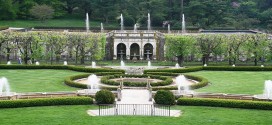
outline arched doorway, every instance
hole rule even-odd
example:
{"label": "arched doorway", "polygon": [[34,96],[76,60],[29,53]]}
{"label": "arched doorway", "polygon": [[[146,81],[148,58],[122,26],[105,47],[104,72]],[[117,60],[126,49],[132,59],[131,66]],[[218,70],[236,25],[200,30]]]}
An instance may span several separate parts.
{"label": "arched doorway", "polygon": [[[126,59],[126,45],[123,43],[119,43],[117,46],[117,59],[123,60]],[[122,56],[121,57],[121,55],[122,55]],[[122,58],[124,59],[121,59]]]}
{"label": "arched doorway", "polygon": [[[148,43],[144,45],[144,58],[145,60],[148,60],[148,58],[151,60],[153,55],[153,47],[152,44]],[[150,55],[148,56],[148,55]],[[147,58],[147,57],[149,57]]]}
{"label": "arched doorway", "polygon": [[133,43],[130,47],[130,59],[133,60],[131,59],[136,60],[136,59],[139,60],[140,56],[140,47],[137,43]]}

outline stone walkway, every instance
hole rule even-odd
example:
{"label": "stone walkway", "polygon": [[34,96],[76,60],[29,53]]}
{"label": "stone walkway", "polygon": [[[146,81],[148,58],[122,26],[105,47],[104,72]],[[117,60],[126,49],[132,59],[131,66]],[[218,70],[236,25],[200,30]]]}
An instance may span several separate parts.
{"label": "stone walkway", "polygon": [[[123,90],[122,91],[122,97],[121,101],[116,101],[116,105],[114,105],[111,107],[103,109],[100,110],[100,116],[122,115],[132,115],[151,116],[164,116],[179,117],[181,113],[181,111],[179,110],[172,110],[166,109],[162,106],[160,108],[159,104],[157,108],[156,105],[153,104],[153,101],[149,101],[149,94],[148,90],[141,90],[129,89],[125,89]],[[92,116],[99,116],[99,110],[88,110],[87,113]]]}

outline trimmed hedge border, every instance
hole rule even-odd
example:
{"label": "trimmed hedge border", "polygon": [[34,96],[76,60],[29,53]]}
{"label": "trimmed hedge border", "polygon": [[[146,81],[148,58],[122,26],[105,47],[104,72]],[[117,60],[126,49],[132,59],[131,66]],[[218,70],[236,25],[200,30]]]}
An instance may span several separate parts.
{"label": "trimmed hedge border", "polygon": [[164,69],[150,70],[144,70],[144,74],[146,74],[150,72],[164,72],[177,73],[181,73],[194,72],[203,70],[203,67],[190,67],[192,68],[187,68],[173,69]]}
{"label": "trimmed hedge border", "polygon": [[[196,89],[201,88],[207,86],[209,82],[206,78],[200,76],[190,75],[186,75],[188,74],[184,75],[186,78],[191,79],[197,81],[199,81],[199,83],[191,85],[190,88],[192,89]],[[160,72],[148,72],[147,75],[156,75],[171,76],[176,76],[180,75],[180,73],[176,73]],[[153,90],[177,90],[177,87],[171,86],[169,87],[152,87]]]}
{"label": "trimmed hedge border", "polygon": [[145,70],[144,73],[147,74],[151,73],[152,72],[160,72],[177,73],[184,73],[200,71],[204,70],[211,71],[272,71],[272,66],[261,67],[259,66],[238,66],[234,67],[230,66],[209,66],[205,67],[192,67],[188,68],[172,69],[168,69],[152,70]]}
{"label": "trimmed hedge border", "polygon": [[0,69],[56,69],[67,70],[71,70],[75,71],[91,73],[102,72],[120,72],[125,73],[125,71],[123,70],[113,69],[97,68],[88,68],[76,66],[72,66],[56,65],[37,65],[39,66],[35,65],[0,65]]}
{"label": "trimmed hedge border", "polygon": [[[109,75],[110,76],[105,76],[101,78],[101,82],[108,85],[113,85],[117,86],[121,84],[119,82],[115,82],[115,81],[109,79],[117,78],[121,78],[119,77],[122,76],[124,78],[132,78],[130,77],[139,78],[148,78],[146,77],[150,76],[150,78],[163,80],[162,82],[150,83],[152,87],[153,86],[161,86],[170,85],[173,81],[171,77],[160,76],[156,75]],[[144,87],[148,84],[145,82],[124,82],[125,87],[126,86],[135,87]]]}
{"label": "trimmed hedge border", "polygon": [[272,102],[268,102],[254,101],[234,100],[216,99],[198,98],[179,98],[177,101],[177,105],[197,106],[202,106],[219,107],[236,108],[249,109],[253,109],[268,110],[272,110]]}
{"label": "trimmed hedge border", "polygon": [[47,106],[64,105],[88,105],[93,104],[93,99],[89,97],[69,97],[65,98],[53,98],[35,99],[17,100],[6,100],[0,101],[0,108],[13,108],[28,107],[43,106]]}

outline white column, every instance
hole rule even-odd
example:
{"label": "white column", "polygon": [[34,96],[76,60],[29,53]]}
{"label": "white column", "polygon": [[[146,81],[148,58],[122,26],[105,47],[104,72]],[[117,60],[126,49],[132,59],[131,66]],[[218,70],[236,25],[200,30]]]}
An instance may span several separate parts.
{"label": "white column", "polygon": [[153,59],[156,59],[156,47],[157,49],[156,44],[157,43],[153,44],[152,43],[153,49]]}
{"label": "white column", "polygon": [[[131,43],[127,42],[126,47],[126,57],[129,61],[130,57],[130,44]],[[128,55],[128,59],[127,57]]]}
{"label": "white column", "polygon": [[118,44],[115,40],[114,42],[114,55],[113,59],[116,60],[117,58],[117,46]]}

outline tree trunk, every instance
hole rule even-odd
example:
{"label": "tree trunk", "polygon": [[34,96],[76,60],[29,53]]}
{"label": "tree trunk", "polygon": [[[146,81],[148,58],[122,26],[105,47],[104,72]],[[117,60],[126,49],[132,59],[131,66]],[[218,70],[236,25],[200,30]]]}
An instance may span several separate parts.
{"label": "tree trunk", "polygon": [[85,63],[84,58],[85,60],[85,56],[84,47],[81,47],[80,50],[80,64],[84,64]]}
{"label": "tree trunk", "polygon": [[254,56],[255,54],[254,59],[254,66],[257,66],[257,61],[258,63],[257,56],[257,52],[254,52]]}
{"label": "tree trunk", "polygon": [[177,55],[178,61],[179,66],[180,64],[180,67],[183,67],[184,57],[183,55],[179,55],[178,57]]}
{"label": "tree trunk", "polygon": [[231,51],[227,52],[229,53],[229,60],[228,58],[229,65],[233,65],[232,64]]}

